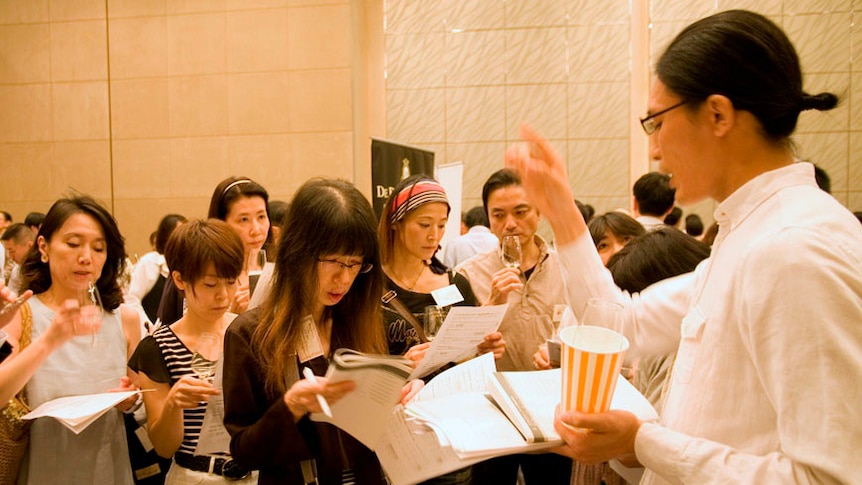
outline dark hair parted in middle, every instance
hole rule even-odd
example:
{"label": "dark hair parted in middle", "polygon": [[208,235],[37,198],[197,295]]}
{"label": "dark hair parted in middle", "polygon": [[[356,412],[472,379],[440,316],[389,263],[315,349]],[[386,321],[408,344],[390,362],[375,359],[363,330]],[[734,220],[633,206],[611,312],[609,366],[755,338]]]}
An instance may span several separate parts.
{"label": "dark hair parted in middle", "polygon": [[[113,311],[123,302],[123,295],[117,279],[123,270],[126,258],[124,240],[112,215],[92,197],[85,195],[76,195],[71,197],[59,199],[50,207],[36,238],[42,237],[49,243],[54,235],[72,215],[81,213],[91,217],[98,223],[104,234],[107,254],[105,262],[96,284],[102,300],[103,306],[106,310]],[[23,289],[31,289],[36,294],[46,291],[52,286],[49,263],[41,262],[41,253],[37,250],[30,250],[22,265],[21,272]]]}
{"label": "dark hair parted in middle", "polygon": [[343,180],[325,179],[311,179],[300,187],[290,204],[285,224],[291,230],[282,232],[277,249],[271,289],[262,305],[260,321],[253,338],[264,368],[267,388],[285,393],[284,369],[287,361],[299,346],[303,319],[312,312],[319,286],[318,259],[335,255],[353,255],[363,257],[363,262],[372,264],[371,271],[357,275],[350,289],[340,302],[326,309],[323,316],[332,318],[330,353],[345,347],[365,352],[385,353],[387,348],[380,311],[383,282],[376,228],[377,222],[370,204],[354,185]]}
{"label": "dark hair parted in middle", "polygon": [[735,109],[749,111],[759,120],[767,138],[777,142],[784,141],[795,129],[800,111],[809,109],[828,110],[837,106],[838,98],[830,93],[811,95],[803,91],[801,71],[797,54],[792,44],[783,31],[771,21],[762,15],[742,10],[729,10],[704,18],[686,27],[669,45],[658,61],[656,71],[658,78],[668,89],[689,103],[688,109],[695,108],[711,95],[720,94],[730,99]]}
{"label": "dark hair parted in middle", "polygon": [[605,233],[609,231],[618,239],[631,238],[636,237],[646,232],[645,228],[636,220],[627,214],[612,211],[595,217],[590,220],[588,226],[593,242],[597,245],[605,237]]}
{"label": "dark hair parted in middle", "polygon": [[206,275],[207,270],[211,264],[218,278],[236,279],[241,272],[244,261],[244,248],[240,238],[227,223],[216,219],[210,219],[206,221],[194,220],[177,227],[170,236],[165,248],[165,260],[171,272],[178,272],[183,282],[193,285]]}

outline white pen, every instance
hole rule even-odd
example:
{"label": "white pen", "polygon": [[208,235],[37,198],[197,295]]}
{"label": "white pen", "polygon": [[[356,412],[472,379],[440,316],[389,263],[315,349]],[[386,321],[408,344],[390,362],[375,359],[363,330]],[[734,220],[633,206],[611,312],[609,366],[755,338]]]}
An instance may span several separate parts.
{"label": "white pen", "polygon": [[[332,418],[332,414],[327,402],[321,394],[316,394],[317,400],[323,412],[327,417]],[[312,371],[307,367],[303,367],[303,373],[304,377],[312,383],[316,385],[317,381],[316,378]]]}

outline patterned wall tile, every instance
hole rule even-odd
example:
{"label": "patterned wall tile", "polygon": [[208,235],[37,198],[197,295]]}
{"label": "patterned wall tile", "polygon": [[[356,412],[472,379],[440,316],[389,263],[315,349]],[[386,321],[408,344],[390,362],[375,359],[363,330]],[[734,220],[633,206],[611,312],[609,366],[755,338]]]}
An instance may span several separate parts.
{"label": "patterned wall tile", "polygon": [[[353,145],[352,132],[327,132],[325,133],[303,133],[290,135],[290,160],[310,160],[314,163],[293,163],[294,177],[286,182],[293,184],[289,193],[291,193],[309,178],[323,174],[348,180],[354,180],[353,165]],[[363,186],[359,190],[366,190]]]}
{"label": "patterned wall tile", "polygon": [[847,202],[846,207],[850,210],[854,212],[858,212],[862,211],[862,191],[849,191],[847,195]]}
{"label": "patterned wall tile", "polygon": [[445,62],[446,45],[445,34],[389,34],[385,36],[386,48],[385,62],[387,89],[409,89],[439,87],[443,87],[447,70],[453,67]]}
{"label": "patterned wall tile", "polygon": [[628,25],[599,25],[595,26],[571,27],[567,29],[568,49],[569,81],[576,82],[620,82],[629,80],[630,53],[629,44],[630,34]]}
{"label": "patterned wall tile", "polygon": [[39,184],[32,184],[42,186],[46,195],[55,197],[68,192],[70,188],[74,190],[91,195],[98,200],[108,203],[112,196],[111,179],[111,166],[109,142],[105,139],[101,141],[80,141],[54,142],[53,159],[50,170],[44,171]]}
{"label": "patterned wall tile", "polygon": [[742,9],[754,11],[766,15],[781,15],[785,0],[717,0],[717,11],[722,11],[732,9]]}
{"label": "patterned wall tile", "polygon": [[581,202],[589,204],[593,206],[595,215],[601,215],[613,211],[623,211],[627,213],[630,211],[631,203],[631,196],[626,194],[615,195],[611,196],[582,196],[576,193],[575,196]]}
{"label": "patterned wall tile", "polygon": [[846,13],[837,14],[805,15],[786,17],[784,28],[788,36],[794,44],[798,53],[803,71],[807,73],[814,73],[842,71],[850,71],[850,50],[846,40],[850,39],[852,16]]}
{"label": "patterned wall tile", "polygon": [[831,132],[847,130],[849,126],[850,112],[850,105],[848,98],[851,93],[851,76],[849,72],[844,73],[814,74],[803,77],[803,86],[805,91],[812,94],[817,94],[823,92],[832,92],[844,100],[834,109],[827,111],[818,111],[814,110],[801,112],[796,132],[803,133],[831,131]]}
{"label": "patterned wall tile", "polygon": [[78,81],[101,80],[107,79],[108,70],[107,45],[106,41],[107,33],[105,19],[96,20],[69,22],[59,22],[51,24],[51,73],[52,81]]}
{"label": "patterned wall tile", "polygon": [[56,83],[52,85],[52,96],[53,140],[106,140],[110,138],[109,115],[108,85],[107,81],[96,81],[94,82]]}
{"label": "patterned wall tile", "polygon": [[568,84],[568,138],[573,139],[596,138],[627,138],[629,133],[630,114],[629,101],[629,83],[594,83],[586,84]]}
{"label": "patterned wall tile", "polygon": [[[567,22],[566,2],[558,0],[507,0],[505,7],[505,23],[507,28],[519,28],[536,27],[546,28],[550,26],[565,26]],[[622,2],[610,2],[613,3],[624,3]]]}
{"label": "patterned wall tile", "polygon": [[[545,83],[565,82],[567,78],[567,44],[566,37],[567,33],[565,28],[543,28],[539,29],[529,29],[507,30],[505,37],[506,48],[507,82],[511,84],[530,83],[530,84]],[[575,43],[574,50],[570,41],[569,52],[583,48]]]}
{"label": "patterned wall tile", "polygon": [[[504,154],[508,144],[501,142],[487,142],[485,143],[452,143],[447,145],[448,162],[460,161],[464,163],[463,186],[462,194],[464,198],[476,198],[481,204],[481,189],[489,176],[504,166]],[[473,207],[465,205],[465,208]]]}
{"label": "patterned wall tile", "polygon": [[784,15],[788,15],[809,14],[813,13],[820,14],[842,12],[848,12],[852,10],[853,6],[853,0],[784,0],[784,4],[783,11]]}
{"label": "patterned wall tile", "polygon": [[50,84],[29,84],[21,85],[0,86],[0,104],[5,112],[0,118],[0,142],[16,142],[49,141],[53,138],[52,125],[52,89]]}
{"label": "patterned wall tile", "polygon": [[169,185],[163,183],[166,174],[170,173],[170,141],[166,138],[153,138],[136,140],[114,140],[112,144],[112,151],[114,186],[114,191],[130,198],[161,198],[170,197]]}
{"label": "patterned wall tile", "polygon": [[419,90],[391,90],[387,92],[386,108],[387,126],[387,138],[407,142],[418,143],[445,142],[446,110],[444,89],[421,89]]}
{"label": "patterned wall tile", "polygon": [[232,136],[228,140],[228,170],[232,173],[240,174],[264,183],[272,200],[274,192],[283,193],[288,192],[294,173],[294,167],[305,165],[315,166],[321,161],[311,158],[307,155],[299,159],[291,160],[290,134],[271,134],[269,135]]}
{"label": "patterned wall tile", "polygon": [[446,34],[445,70],[446,74],[446,86],[455,87],[482,85],[502,85],[506,80],[506,65],[505,32],[501,30],[487,30],[483,31],[469,31]]}
{"label": "patterned wall tile", "polygon": [[0,73],[0,83],[21,83],[44,82],[51,81],[51,69],[50,28],[49,24],[34,24],[32,25],[16,25],[0,27]]}
{"label": "patterned wall tile", "polygon": [[651,16],[653,20],[658,21],[688,19],[689,21],[699,19],[710,15],[716,12],[716,0],[651,0]]}
{"label": "patterned wall tile", "polygon": [[793,138],[797,146],[797,153],[800,158],[821,166],[830,176],[832,188],[837,191],[847,190],[847,167],[849,156],[849,133],[845,132],[837,133],[796,134]]}
{"label": "patterned wall tile", "polygon": [[629,173],[628,140],[606,139],[608,140],[568,140],[567,161],[570,183],[576,196],[588,199],[594,196],[611,196],[628,194],[630,186]]}
{"label": "patterned wall tile", "polygon": [[439,1],[405,0],[385,0],[384,23],[385,32],[389,34],[400,33],[443,33],[445,26],[444,20],[446,13],[445,2]]}
{"label": "patterned wall tile", "polygon": [[168,36],[168,75],[180,75],[214,73],[221,73],[226,71],[226,13],[217,14],[179,15],[169,16],[167,28]]}
{"label": "patterned wall tile", "polygon": [[651,69],[654,73],[654,64],[670,43],[685,27],[692,22],[689,20],[678,20],[674,21],[656,21],[651,23],[650,38],[650,49]]}
{"label": "patterned wall tile", "polygon": [[[862,11],[858,10],[851,14],[853,21],[851,27],[850,47],[851,53],[851,67],[852,71],[862,71]],[[862,0],[857,0],[857,4],[862,8]]]}
{"label": "patterned wall tile", "polygon": [[[0,177],[0,191],[3,195],[5,207],[11,200],[31,200],[32,185],[21,183],[22,180],[40,180],[45,171],[45,167],[49,167],[52,161],[53,153],[53,144],[49,141],[43,142],[13,143],[0,143],[0,167],[3,173],[11,173],[13,168],[17,170],[21,177]],[[12,213],[11,209],[4,209]]]}
{"label": "patterned wall tile", "polygon": [[228,136],[216,136],[214,137],[175,138],[170,139],[171,149],[171,169],[169,174],[165,174],[173,197],[193,197],[201,194],[212,193],[213,187],[228,173]]}
{"label": "patterned wall tile", "polygon": [[0,8],[0,24],[10,24],[27,23],[46,22],[50,20],[49,4],[49,0],[27,0],[23,1],[7,1],[3,3],[3,8]]}
{"label": "patterned wall tile", "polygon": [[535,84],[527,85],[506,86],[506,138],[510,141],[518,140],[518,134],[519,126],[523,123],[528,123],[549,139],[555,139],[562,140],[566,138],[567,94],[565,84]]}
{"label": "patterned wall tile", "polygon": [[[853,131],[849,133],[849,159],[847,175],[847,186],[850,191],[855,191],[862,192],[862,131]],[[862,205],[855,205],[853,210],[862,210]]]}
{"label": "patterned wall tile", "polygon": [[592,0],[565,0],[568,21],[568,25],[597,25],[615,23],[624,24],[628,25],[630,18],[630,11],[629,2],[619,1],[603,1],[599,2]]}
{"label": "patterned wall tile", "polygon": [[843,100],[845,106],[849,105],[849,129],[855,131],[862,131],[862,73],[853,72],[851,78],[851,88],[849,92],[849,96]]}
{"label": "patterned wall tile", "polygon": [[336,131],[350,131],[353,121],[353,107],[351,86],[352,80],[352,73],[350,69],[324,69],[320,70],[305,70],[289,71],[288,103],[289,130],[293,132]]}
{"label": "patterned wall tile", "polygon": [[459,30],[473,30],[494,29],[504,27],[505,5],[505,0],[466,1],[462,0],[441,0],[424,3],[441,3],[444,14],[446,31]]}
{"label": "patterned wall tile", "polygon": [[446,141],[457,142],[493,141],[505,139],[505,87],[483,87],[469,88],[454,88],[446,90]]}

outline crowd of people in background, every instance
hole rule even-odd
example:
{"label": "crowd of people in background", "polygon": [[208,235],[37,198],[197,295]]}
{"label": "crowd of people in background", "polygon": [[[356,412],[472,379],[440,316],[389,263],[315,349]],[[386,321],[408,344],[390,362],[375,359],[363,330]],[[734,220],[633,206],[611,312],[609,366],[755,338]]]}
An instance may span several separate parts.
{"label": "crowd of people in background", "polygon": [[[289,202],[271,200],[263,184],[244,176],[229,176],[214,187],[206,220],[167,213],[151,236],[152,251],[132,263],[114,217],[98,201],[81,194],[58,199],[45,214],[30,213],[21,224],[0,211],[1,327],[5,352],[0,371],[0,401],[20,393],[32,407],[62,396],[139,390],[77,435],[51,418],[32,422],[28,451],[17,471],[18,483],[123,484],[144,483],[387,484],[376,453],[336,426],[309,417],[356,389],[353,383],[306,378],[303,368],[323,377],[336,348],[403,356],[418,366],[430,346],[423,320],[454,306],[508,305],[500,327],[475,344],[475,355],[492,353],[499,371],[529,371],[552,367],[545,342],[582,317],[587,298],[601,295],[625,306],[622,330],[631,342],[632,361],[626,375],[661,413],[660,423],[642,423],[631,412],[559,413],[554,424],[565,443],[551,453],[509,455],[481,462],[424,482],[435,485],[504,484],[623,484],[607,463],[615,459],[647,469],[642,483],[848,483],[862,473],[854,454],[862,433],[847,404],[857,402],[862,366],[862,259],[858,253],[862,225],[829,194],[829,178],[821,168],[793,160],[788,141],[802,109],[829,110],[838,102],[834,94],[805,94],[794,48],[776,25],[751,11],[729,11],[698,21],[683,31],[662,55],[643,127],[664,173],[647,172],[632,185],[632,207],[596,215],[592,205],[573,197],[563,161],[547,141],[527,126],[506,156],[507,167],[490,174],[481,190],[482,205],[463,213],[464,232],[441,247],[451,209],[445,188],[429,175],[410,175],[395,186],[378,217],[359,189],[343,179],[319,178],[304,182]],[[231,444],[213,453],[197,452],[207,411],[222,417]],[[676,207],[705,199],[718,203],[713,225]],[[521,251],[515,264],[506,264],[501,243],[513,237]],[[425,383],[412,379],[403,388],[400,401],[407,404]],[[435,293],[444,288],[458,294],[454,301],[441,306]],[[537,234],[542,218],[554,229],[552,241]],[[139,433],[145,434],[152,448],[140,447]],[[215,341],[216,357],[207,357],[209,341]]]}

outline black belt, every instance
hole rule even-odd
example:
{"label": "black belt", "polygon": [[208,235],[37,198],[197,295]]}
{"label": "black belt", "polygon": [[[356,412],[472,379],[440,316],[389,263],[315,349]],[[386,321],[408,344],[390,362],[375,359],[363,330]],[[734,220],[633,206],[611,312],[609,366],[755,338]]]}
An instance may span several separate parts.
{"label": "black belt", "polygon": [[177,452],[174,456],[174,460],[178,465],[191,470],[207,473],[213,473],[224,477],[229,480],[241,480],[249,475],[250,471],[240,465],[231,458],[220,458],[205,456],[200,456],[182,452]]}

